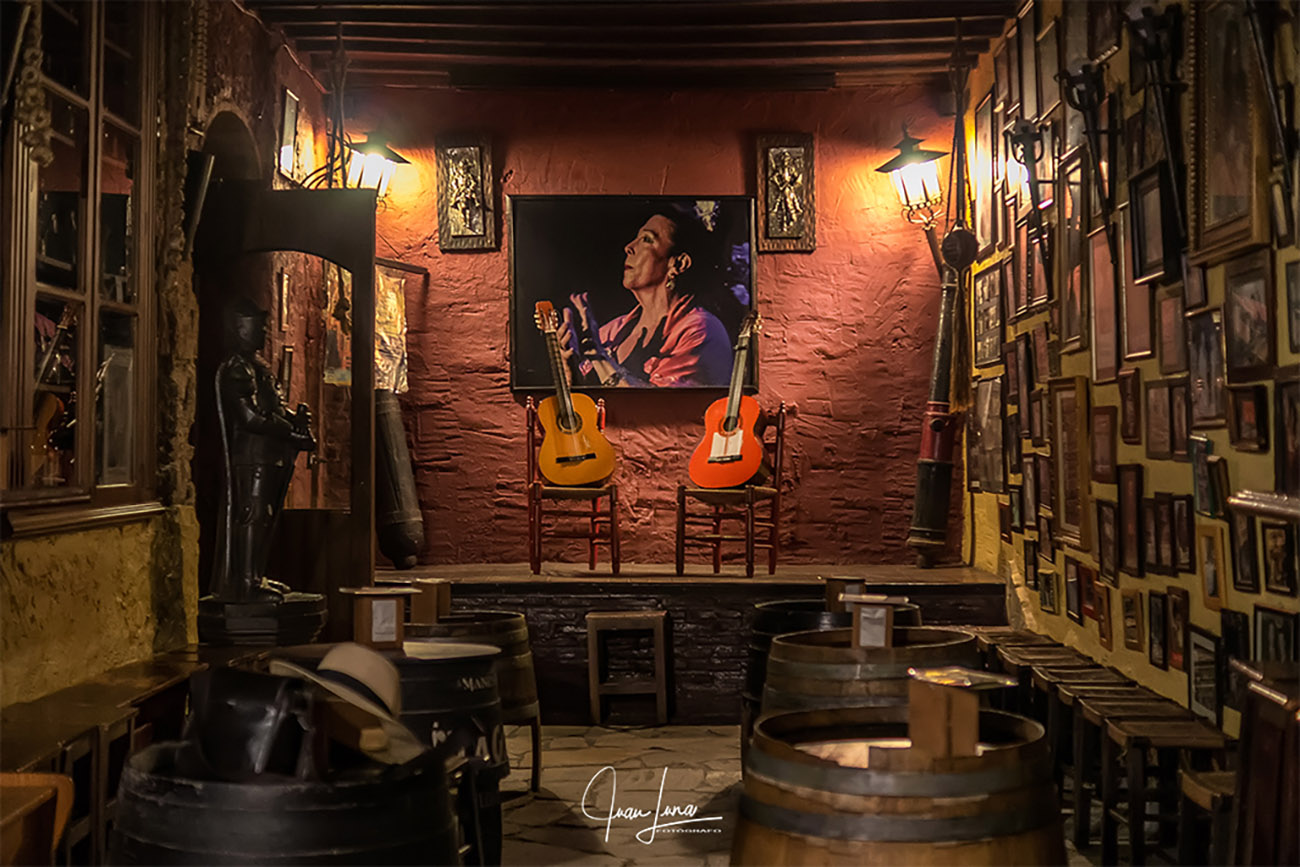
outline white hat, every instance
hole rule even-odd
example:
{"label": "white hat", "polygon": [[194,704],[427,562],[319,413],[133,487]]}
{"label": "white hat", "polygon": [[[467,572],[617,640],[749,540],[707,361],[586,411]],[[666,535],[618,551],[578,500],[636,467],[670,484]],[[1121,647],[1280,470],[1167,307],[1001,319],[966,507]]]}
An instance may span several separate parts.
{"label": "white hat", "polygon": [[375,718],[388,736],[386,748],[366,751],[371,758],[386,764],[402,764],[424,753],[425,747],[412,732],[395,718],[401,713],[400,675],[395,665],[376,651],[356,643],[349,642],[336,645],[322,659],[315,672],[285,660],[272,658],[269,667],[272,674],[301,678],[316,684]]}

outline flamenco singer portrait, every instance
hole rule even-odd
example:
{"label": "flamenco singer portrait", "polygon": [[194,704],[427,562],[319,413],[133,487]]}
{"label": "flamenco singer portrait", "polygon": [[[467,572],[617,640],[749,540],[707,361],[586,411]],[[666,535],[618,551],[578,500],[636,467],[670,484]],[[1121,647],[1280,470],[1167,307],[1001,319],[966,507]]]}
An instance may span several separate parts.
{"label": "flamenco singer portrait", "polygon": [[624,248],[622,284],[637,301],[630,311],[602,324],[597,320],[587,291],[572,294],[557,336],[567,372],[575,386],[581,384],[626,387],[724,387],[729,383],[733,354],[732,340],[722,321],[702,303],[708,295],[730,295],[726,288],[726,263],[718,261],[720,245],[698,214],[679,206],[665,205],[649,216]]}

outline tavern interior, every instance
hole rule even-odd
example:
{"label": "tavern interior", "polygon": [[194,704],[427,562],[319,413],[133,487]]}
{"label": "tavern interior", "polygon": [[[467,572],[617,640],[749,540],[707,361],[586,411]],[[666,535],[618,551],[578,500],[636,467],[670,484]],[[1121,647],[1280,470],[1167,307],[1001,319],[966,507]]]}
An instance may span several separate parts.
{"label": "tavern interior", "polygon": [[[0,863],[152,863],[777,864],[1300,863],[1300,541],[1300,5],[1293,0],[776,0],[322,3],[311,0],[11,0],[1,4],[3,293],[0,413]],[[664,297],[613,279],[644,237],[659,250]],[[663,297],[682,298],[645,349],[623,342]]]}

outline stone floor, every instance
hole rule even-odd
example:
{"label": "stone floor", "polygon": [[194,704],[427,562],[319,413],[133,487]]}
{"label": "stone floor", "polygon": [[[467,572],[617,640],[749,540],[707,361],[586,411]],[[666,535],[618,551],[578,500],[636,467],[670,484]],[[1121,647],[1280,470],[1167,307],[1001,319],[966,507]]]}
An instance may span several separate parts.
{"label": "stone floor", "polygon": [[[504,809],[503,864],[507,867],[541,867],[545,865],[606,865],[610,867],[698,865],[720,867],[728,864],[741,781],[739,726],[683,726],[628,728],[545,726],[543,730],[543,772],[540,792],[511,799]],[[502,787],[526,790],[531,766],[529,729],[512,727],[506,731],[512,770]],[[1088,853],[1092,861],[1076,852],[1068,843],[1069,867],[1088,867],[1097,863],[1097,846]]]}

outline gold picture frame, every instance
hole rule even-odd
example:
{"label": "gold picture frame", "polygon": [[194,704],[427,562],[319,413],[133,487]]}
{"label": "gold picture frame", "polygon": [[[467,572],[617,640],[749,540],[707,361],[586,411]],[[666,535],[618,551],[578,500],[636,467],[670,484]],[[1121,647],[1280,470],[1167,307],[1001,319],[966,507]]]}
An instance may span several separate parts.
{"label": "gold picture frame", "polygon": [[757,251],[764,252],[814,251],[816,246],[815,173],[815,151],[813,135],[804,133],[760,134],[756,142],[757,194]]}
{"label": "gold picture frame", "polygon": [[437,170],[438,242],[440,251],[493,250],[497,245],[497,211],[494,198],[493,167],[490,137],[480,134],[438,136],[435,142]]}

